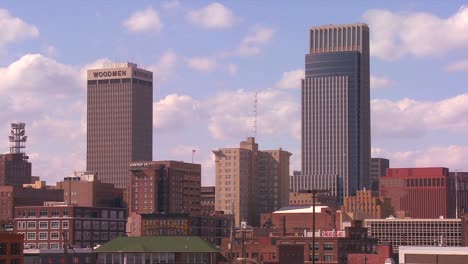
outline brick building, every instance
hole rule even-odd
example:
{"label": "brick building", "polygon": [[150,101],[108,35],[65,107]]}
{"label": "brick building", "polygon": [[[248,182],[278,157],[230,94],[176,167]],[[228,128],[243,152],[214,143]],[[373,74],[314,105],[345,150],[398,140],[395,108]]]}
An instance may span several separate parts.
{"label": "brick building", "polygon": [[31,183],[31,163],[27,160],[27,156],[23,153],[9,153],[7,154],[0,154],[0,185],[13,186],[21,186],[25,184]]}
{"label": "brick building", "polygon": [[232,215],[200,215],[178,214],[141,214],[131,213],[127,220],[127,236],[198,236],[211,243],[218,245],[221,243],[221,238],[225,237],[229,237],[232,224]]}
{"label": "brick building", "polygon": [[388,217],[393,214],[393,210],[391,204],[390,198],[386,198],[382,196],[377,196],[377,194],[370,190],[362,190],[357,192],[355,196],[351,196],[345,197],[343,205],[341,208],[342,215],[348,219],[345,220],[352,220],[375,219],[384,218]]}
{"label": "brick building", "polygon": [[227,213],[234,213],[236,226],[240,225],[241,221],[245,221],[254,226],[258,227],[261,213],[270,212],[274,211],[282,207],[289,205],[289,159],[292,154],[280,148],[276,150],[259,150],[258,145],[253,137],[250,137],[240,143],[238,148],[224,148],[213,150],[215,157],[216,185],[216,192],[215,207],[216,211],[223,211]]}
{"label": "brick building", "polygon": [[127,190],[127,203],[130,211],[141,214],[162,213],[187,213],[199,215],[201,211],[200,201],[201,177],[201,165],[176,161],[145,161],[130,163],[130,180]]}
{"label": "brick building", "polygon": [[449,169],[440,167],[432,168],[395,168],[387,169],[387,175],[381,178],[380,187],[380,194],[385,197],[390,199],[396,215],[402,215],[414,218],[437,218],[441,216],[445,218],[455,216],[455,202],[454,197],[455,189],[449,178]]}
{"label": "brick building", "polygon": [[42,204],[47,201],[52,201],[63,202],[63,190],[44,189],[29,188],[14,186],[0,186],[0,225],[12,224],[14,216],[14,208],[21,206],[38,206]]}
{"label": "brick building", "polygon": [[23,248],[24,238],[22,234],[4,233],[0,232],[0,263],[9,264],[23,264]]}
{"label": "brick building", "polygon": [[25,238],[25,247],[30,248],[59,249],[66,243],[75,247],[91,247],[108,241],[120,236],[125,235],[126,215],[126,210],[119,208],[108,208],[86,207],[71,205],[64,203],[46,203],[42,206],[21,206],[15,208],[14,228],[14,232],[23,234]]}
{"label": "brick building", "polygon": [[[215,214],[215,194],[216,194],[214,186],[204,186],[202,187],[201,188],[201,214],[204,215],[210,215]],[[231,212],[227,212],[225,213],[229,213]]]}
{"label": "brick building", "polygon": [[105,183],[98,180],[97,175],[90,173],[75,173],[75,176],[65,177],[62,182],[57,182],[55,188],[63,190],[64,194],[64,201],[70,204],[74,204],[79,206],[92,207],[123,207],[123,189],[115,188],[112,183]]}
{"label": "brick building", "polygon": [[386,260],[391,259],[393,258],[393,254],[392,247],[389,245],[378,245],[375,251],[376,252],[368,253],[352,253],[348,254],[348,256],[347,263],[351,264],[366,263],[378,263],[382,264],[387,263]]}
{"label": "brick building", "polygon": [[[263,213],[261,219],[262,226],[277,228],[281,232],[285,231],[287,233],[303,233],[312,229],[313,217],[313,207],[286,207],[272,213]],[[337,230],[341,229],[341,213],[330,207],[324,206],[315,206],[316,230]]]}

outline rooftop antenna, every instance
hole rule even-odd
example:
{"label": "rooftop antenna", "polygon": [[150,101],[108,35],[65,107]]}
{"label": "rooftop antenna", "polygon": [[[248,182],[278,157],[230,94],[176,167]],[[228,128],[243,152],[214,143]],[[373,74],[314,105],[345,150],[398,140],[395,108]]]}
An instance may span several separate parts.
{"label": "rooftop antenna", "polygon": [[194,148],[192,151],[192,163],[194,163],[194,158],[196,150]]}
{"label": "rooftop antenna", "polygon": [[25,143],[27,140],[27,136],[25,136],[25,123],[11,123],[11,129],[9,138],[10,144],[10,153],[15,154],[24,154]]}

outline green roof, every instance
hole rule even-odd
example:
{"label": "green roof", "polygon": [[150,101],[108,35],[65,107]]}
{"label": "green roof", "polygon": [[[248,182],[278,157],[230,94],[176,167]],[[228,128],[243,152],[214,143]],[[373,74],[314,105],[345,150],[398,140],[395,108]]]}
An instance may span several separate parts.
{"label": "green roof", "polygon": [[203,240],[199,237],[189,236],[145,236],[141,237],[119,237],[101,246],[94,251],[96,252],[101,253],[110,252],[209,252],[218,253],[222,251],[209,243]]}

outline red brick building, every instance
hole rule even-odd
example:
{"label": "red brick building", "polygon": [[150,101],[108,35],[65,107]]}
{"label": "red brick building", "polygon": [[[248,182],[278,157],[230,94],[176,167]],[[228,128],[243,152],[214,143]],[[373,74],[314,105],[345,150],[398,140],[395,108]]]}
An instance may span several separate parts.
{"label": "red brick building", "polygon": [[24,235],[25,246],[29,248],[59,249],[63,247],[64,242],[77,247],[91,247],[108,241],[120,236],[125,235],[126,215],[126,210],[121,208],[108,208],[86,207],[64,204],[66,203],[46,203],[42,206],[23,206],[15,208],[14,229],[14,233],[19,233]]}
{"label": "red brick building", "polygon": [[0,225],[4,226],[5,225],[12,224],[14,216],[14,208],[20,206],[38,206],[42,204],[47,201],[52,201],[63,202],[63,190],[45,189],[26,188],[22,187],[14,186],[0,186]]}
{"label": "red brick building", "polygon": [[10,153],[6,154],[0,154],[0,186],[4,185],[9,186],[22,186],[22,184],[28,184],[32,182],[31,177],[31,163],[27,159],[28,157],[23,153]]}
{"label": "red brick building", "polygon": [[2,233],[0,231],[0,263],[10,264],[23,264],[23,245],[24,239],[22,234]]}
{"label": "red brick building", "polygon": [[348,263],[349,264],[376,263],[385,263],[385,259],[386,260],[393,257],[392,247],[389,245],[378,245],[374,253],[352,253],[348,254],[347,264]]}
{"label": "red brick building", "polygon": [[144,161],[130,163],[130,181],[127,190],[127,202],[130,212],[135,212],[140,214],[163,213],[186,213],[199,215],[201,211],[200,205],[201,173],[201,165],[176,161]]}
{"label": "red brick building", "polygon": [[449,177],[449,169],[441,167],[435,167],[433,168],[393,168],[387,169],[387,176],[381,177],[380,186],[380,191],[381,195],[391,199],[392,206],[394,207],[395,214],[408,216],[414,218],[437,218],[441,216],[448,218],[455,216],[455,204],[454,195],[455,191],[454,186]]}
{"label": "red brick building", "polygon": [[115,188],[112,183],[105,183],[98,180],[97,175],[86,173],[76,173],[79,174],[75,176],[65,177],[63,181],[56,183],[56,189],[61,189],[64,193],[64,201],[70,204],[74,204],[79,206],[92,207],[123,207],[123,189]]}
{"label": "red brick building", "polygon": [[[201,187],[201,214],[204,215],[210,215],[215,214],[215,186],[203,186],[205,187]],[[229,213],[231,212],[227,212],[225,213]]]}

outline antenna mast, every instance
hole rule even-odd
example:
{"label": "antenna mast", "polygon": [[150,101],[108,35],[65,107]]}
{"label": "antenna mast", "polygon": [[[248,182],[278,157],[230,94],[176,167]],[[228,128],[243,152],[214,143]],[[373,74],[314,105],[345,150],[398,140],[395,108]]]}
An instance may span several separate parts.
{"label": "antenna mast", "polygon": [[10,144],[10,153],[15,154],[24,154],[24,152],[22,149],[26,148],[25,147],[25,143],[27,140],[27,136],[25,136],[25,123],[11,123],[11,129],[9,138]]}

